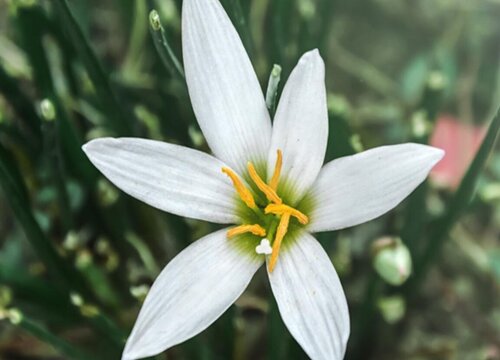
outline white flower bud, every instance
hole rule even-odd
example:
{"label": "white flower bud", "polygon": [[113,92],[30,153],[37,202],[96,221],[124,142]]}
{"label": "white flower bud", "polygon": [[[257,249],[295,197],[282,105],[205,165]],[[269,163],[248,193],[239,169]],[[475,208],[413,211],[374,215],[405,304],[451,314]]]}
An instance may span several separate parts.
{"label": "white flower bud", "polygon": [[48,99],[44,99],[39,103],[40,112],[44,120],[48,121],[52,121],[55,120],[56,116],[56,111],[54,106],[52,102]]}
{"label": "white flower bud", "polygon": [[375,241],[373,246],[374,252],[373,265],[378,274],[389,284],[397,286],[402,284],[407,280],[411,273],[412,267],[412,262],[410,253],[407,247],[403,244],[399,238],[384,237]]}

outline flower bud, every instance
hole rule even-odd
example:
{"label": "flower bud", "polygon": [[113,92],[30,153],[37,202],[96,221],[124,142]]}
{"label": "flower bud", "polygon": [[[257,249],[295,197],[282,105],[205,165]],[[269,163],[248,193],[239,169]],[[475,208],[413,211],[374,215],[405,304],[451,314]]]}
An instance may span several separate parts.
{"label": "flower bud", "polygon": [[0,309],[5,308],[11,303],[12,299],[12,291],[9,287],[5,286],[0,286]]}
{"label": "flower bud", "polygon": [[400,296],[390,296],[381,298],[377,301],[377,305],[382,316],[386,322],[390,324],[394,324],[398,322],[402,319],[404,315],[406,310],[406,306],[404,298]]}
{"label": "flower bud", "polygon": [[297,5],[298,5],[299,14],[301,15],[303,19],[308,21],[313,19],[315,17],[316,11],[316,5],[314,1],[310,0],[300,0]]}
{"label": "flower bud", "polygon": [[345,97],[339,94],[333,93],[329,93],[327,96],[327,101],[328,111],[335,115],[344,116],[349,116],[352,111],[351,105]]}
{"label": "flower bud", "polygon": [[388,283],[395,286],[403,284],[411,274],[412,264],[410,253],[408,249],[399,238],[383,237],[373,243],[373,265],[378,274]]}
{"label": "flower bud", "polygon": [[40,112],[44,120],[48,121],[52,121],[55,120],[56,116],[56,111],[54,106],[52,102],[48,99],[44,99],[40,102],[39,106],[40,108]]}
{"label": "flower bud", "polygon": [[19,310],[15,308],[8,310],[7,316],[10,321],[13,325],[17,325],[21,323],[23,319],[23,315],[20,310]]}
{"label": "flower bud", "polygon": [[432,124],[429,120],[427,116],[427,112],[425,110],[421,110],[414,113],[411,118],[412,132],[415,137],[420,138],[429,135],[432,130]]}
{"label": "flower bud", "polygon": [[429,74],[428,80],[427,78],[427,84],[431,89],[436,90],[441,90],[445,88],[447,84],[447,79],[444,74],[438,71],[434,71]]}
{"label": "flower bud", "polygon": [[100,204],[104,207],[108,207],[112,205],[117,201],[119,197],[119,193],[115,187],[108,181],[104,179],[99,179],[98,184],[98,199]]}
{"label": "flower bud", "polygon": [[143,285],[134,286],[130,287],[130,292],[133,297],[137,299],[141,302],[145,302],[144,301],[150,289],[150,286],[145,284],[141,284]]}
{"label": "flower bud", "polygon": [[149,15],[150,25],[154,31],[158,31],[161,30],[162,27],[160,17],[157,11],[152,9]]}

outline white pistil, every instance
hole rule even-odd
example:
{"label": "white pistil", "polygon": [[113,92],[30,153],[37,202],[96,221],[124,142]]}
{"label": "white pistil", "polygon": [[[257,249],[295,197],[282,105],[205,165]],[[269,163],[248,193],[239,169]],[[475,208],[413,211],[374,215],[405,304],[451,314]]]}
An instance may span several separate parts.
{"label": "white pistil", "polygon": [[269,255],[272,253],[272,249],[270,245],[270,241],[266,238],[263,238],[258,246],[256,246],[255,250],[257,254],[265,255]]}

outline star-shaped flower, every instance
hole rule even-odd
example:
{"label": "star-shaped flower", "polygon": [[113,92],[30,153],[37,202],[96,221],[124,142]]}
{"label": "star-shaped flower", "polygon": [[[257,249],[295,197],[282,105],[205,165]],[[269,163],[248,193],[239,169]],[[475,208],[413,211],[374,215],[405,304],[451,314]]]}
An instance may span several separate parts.
{"label": "star-shaped flower", "polygon": [[329,257],[310,233],[346,228],[378,217],[394,207],[424,180],[430,170],[443,155],[442,150],[418,144],[405,144],[375,148],[356,155],[335,160],[323,166],[328,134],[324,64],[317,49],[304,54],[291,74],[285,86],[272,125],[259,83],[241,41],[218,0],[184,0],[182,15],[183,54],[187,85],[197,119],[214,156],[181,146],[138,138],[101,138],[90,142],[83,147],[93,164],[113,183],[127,193],[159,209],[179,215],[224,224],[237,224],[199,239],[174,258],[158,276],[147,297],[124,350],[123,359],[134,359],[155,355],[200,333],[216,320],[242,293],[259,267],[266,261],[269,280],[284,322],[293,336],[312,359],[342,359],[350,331],[348,308],[341,284]]}

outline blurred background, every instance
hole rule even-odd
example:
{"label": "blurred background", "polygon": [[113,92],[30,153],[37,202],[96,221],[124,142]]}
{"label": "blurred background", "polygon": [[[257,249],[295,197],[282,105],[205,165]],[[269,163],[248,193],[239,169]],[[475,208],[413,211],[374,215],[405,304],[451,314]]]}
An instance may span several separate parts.
{"label": "blurred background", "polygon": [[[350,309],[352,330],[346,359],[500,359],[500,148],[494,144],[500,122],[496,113],[500,98],[500,0],[251,0],[222,0],[244,42],[265,93],[270,75],[274,85],[281,72],[278,94],[302,52],[318,47],[326,63],[330,133],[326,161],[376,146],[410,141],[433,144],[446,150],[446,157],[434,170],[429,180],[393,211],[379,219],[354,228],[317,236],[331,257],[344,285]],[[215,229],[213,225],[162,213],[127,196],[104,179],[84,156],[80,146],[90,139],[103,136],[135,136],[167,141],[209,151],[192,112],[181,69],[180,18],[181,0],[0,0],[0,359],[119,359],[123,345],[151,283],[168,261],[191,242]],[[155,359],[307,359],[284,327],[273,300],[264,269],[260,270],[243,296],[213,326],[195,338],[160,355]]]}

